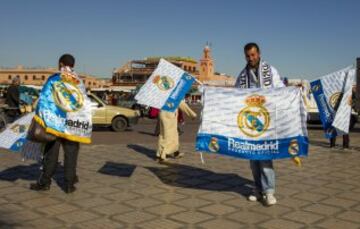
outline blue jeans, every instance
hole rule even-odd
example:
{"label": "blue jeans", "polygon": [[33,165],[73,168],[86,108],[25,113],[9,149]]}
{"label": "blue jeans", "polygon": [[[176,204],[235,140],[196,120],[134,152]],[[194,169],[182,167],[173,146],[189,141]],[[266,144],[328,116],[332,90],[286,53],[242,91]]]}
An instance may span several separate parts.
{"label": "blue jeans", "polygon": [[274,194],[275,192],[275,172],[274,172],[272,160],[250,160],[250,167],[252,171],[253,176],[256,190],[264,194]]}

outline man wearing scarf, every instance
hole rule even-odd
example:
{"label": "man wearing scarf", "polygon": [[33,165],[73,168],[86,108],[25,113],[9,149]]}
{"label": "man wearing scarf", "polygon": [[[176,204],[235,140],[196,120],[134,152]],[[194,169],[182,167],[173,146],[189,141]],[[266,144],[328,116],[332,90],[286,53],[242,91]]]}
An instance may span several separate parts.
{"label": "man wearing scarf", "polygon": [[[277,70],[272,66],[261,60],[259,46],[255,43],[249,43],[244,47],[244,51],[247,62],[246,67],[241,72],[236,80],[235,87],[242,88],[263,88],[284,87],[284,85]],[[248,196],[248,201],[254,201],[263,200],[265,204],[269,206],[276,204],[277,201],[274,195],[275,191],[275,172],[274,172],[272,160],[250,160],[250,166],[254,179],[255,185],[254,192]]]}
{"label": "man wearing scarf", "polygon": [[77,160],[80,146],[79,143],[91,143],[91,137],[92,126],[91,117],[91,103],[86,94],[85,86],[82,81],[73,70],[75,60],[73,56],[69,54],[65,54],[59,58],[59,68],[60,72],[50,76],[44,85],[40,95],[35,114],[34,120],[43,127],[48,134],[54,135],[56,140],[45,143],[41,175],[36,183],[31,184],[30,189],[38,191],[50,190],[51,179],[55,172],[58,165],[58,159],[61,144],[64,151],[64,192],[71,193],[76,190],[74,184],[78,182],[78,178],[76,172]]}

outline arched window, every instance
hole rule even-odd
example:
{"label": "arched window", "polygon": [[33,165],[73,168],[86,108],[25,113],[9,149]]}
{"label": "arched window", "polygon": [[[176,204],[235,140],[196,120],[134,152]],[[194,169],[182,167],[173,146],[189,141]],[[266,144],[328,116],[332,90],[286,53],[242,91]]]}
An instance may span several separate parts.
{"label": "arched window", "polygon": [[41,78],[43,79],[41,80],[45,80],[45,76],[43,74]]}
{"label": "arched window", "polygon": [[28,76],[26,75],[24,76],[25,80],[28,80]]}
{"label": "arched window", "polygon": [[34,74],[33,76],[33,80],[36,80],[36,76]]}
{"label": "arched window", "polygon": [[8,75],[8,79],[11,80],[12,78],[12,76],[10,75]]}

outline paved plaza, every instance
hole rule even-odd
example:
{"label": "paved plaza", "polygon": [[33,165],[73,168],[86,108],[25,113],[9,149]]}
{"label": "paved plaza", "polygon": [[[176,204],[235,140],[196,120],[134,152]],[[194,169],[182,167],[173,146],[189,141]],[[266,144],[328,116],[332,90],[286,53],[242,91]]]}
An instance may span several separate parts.
{"label": "paved plaza", "polygon": [[156,138],[150,143],[134,143],[138,139],[131,139],[131,143],[82,145],[78,167],[79,182],[75,194],[65,194],[62,190],[62,166],[60,165],[50,190],[46,192],[36,192],[29,190],[29,184],[37,179],[39,172],[39,165],[33,162],[22,162],[17,154],[1,151],[0,158],[0,228],[129,228],[217,228],[347,228],[360,228],[360,131],[352,133],[352,148],[345,152],[341,148],[330,151],[320,129],[313,129],[309,134],[312,140],[309,157],[303,160],[303,168],[297,168],[291,160],[280,160],[275,163],[277,174],[277,195],[279,203],[272,207],[265,207],[260,203],[248,202],[245,197],[251,190],[252,180],[248,161],[210,154],[204,154],[205,164],[201,163],[199,154],[194,151],[194,142],[182,143],[182,150],[187,155],[181,160],[171,160],[165,165],[160,165],[154,161]]}

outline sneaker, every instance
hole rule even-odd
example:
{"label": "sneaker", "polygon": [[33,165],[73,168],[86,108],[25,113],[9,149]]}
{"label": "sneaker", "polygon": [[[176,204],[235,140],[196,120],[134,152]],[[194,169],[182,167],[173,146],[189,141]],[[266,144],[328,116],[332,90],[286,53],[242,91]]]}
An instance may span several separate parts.
{"label": "sneaker", "polygon": [[255,202],[261,200],[261,198],[262,198],[260,193],[255,191],[256,192],[254,192],[247,197],[248,201]]}
{"label": "sneaker", "polygon": [[271,206],[276,204],[277,202],[277,201],[274,195],[272,194],[265,194],[263,198],[264,198],[264,204],[267,206]]}

